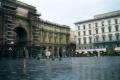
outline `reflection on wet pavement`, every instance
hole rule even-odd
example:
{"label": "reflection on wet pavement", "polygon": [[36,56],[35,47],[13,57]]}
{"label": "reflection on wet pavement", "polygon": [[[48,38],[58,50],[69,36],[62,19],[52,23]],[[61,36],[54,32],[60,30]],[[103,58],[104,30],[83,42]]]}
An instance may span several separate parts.
{"label": "reflection on wet pavement", "polygon": [[28,59],[11,59],[5,60],[7,59],[1,59],[0,62],[0,80],[120,80],[120,57],[83,57],[79,58],[64,58],[60,61],[56,59],[57,60],[51,61],[53,60],[40,59],[42,60]]}

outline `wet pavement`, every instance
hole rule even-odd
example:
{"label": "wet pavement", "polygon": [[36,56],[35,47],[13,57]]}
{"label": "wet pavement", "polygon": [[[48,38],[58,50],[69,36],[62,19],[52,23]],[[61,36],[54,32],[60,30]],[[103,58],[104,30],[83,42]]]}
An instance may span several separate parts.
{"label": "wet pavement", "polygon": [[1,59],[0,62],[0,80],[120,80],[120,57],[80,57],[78,58],[64,58],[60,61],[57,59],[53,61],[52,60],[40,59],[42,60],[32,59],[11,59],[5,60],[7,59]]}

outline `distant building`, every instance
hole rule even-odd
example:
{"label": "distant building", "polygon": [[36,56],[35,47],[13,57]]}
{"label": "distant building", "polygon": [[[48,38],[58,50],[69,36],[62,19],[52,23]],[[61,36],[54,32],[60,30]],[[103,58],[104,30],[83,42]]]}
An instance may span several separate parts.
{"label": "distant building", "polygon": [[67,55],[72,56],[75,54],[76,50],[76,32],[72,30],[70,32],[70,40],[68,46],[68,48],[69,54]]}
{"label": "distant building", "polygon": [[91,51],[89,52],[96,51],[103,51],[112,50],[110,49],[115,50],[120,50],[120,10],[118,11],[116,11],[102,14],[98,15],[96,15],[95,14],[94,19],[91,19],[83,21],[77,22],[75,23],[77,35],[77,40],[76,42],[77,46],[77,50],[80,52],[86,52]]}
{"label": "distant building", "polygon": [[76,31],[71,30],[70,33],[70,43],[76,43]]}
{"label": "distant building", "polygon": [[64,55],[65,52],[67,47],[66,47],[69,41],[70,28],[68,26],[56,24],[56,23],[45,21],[39,18],[41,14],[37,14],[37,11],[35,7],[19,1],[15,0],[0,0],[0,57],[10,57],[8,56],[17,57],[30,57],[35,56],[39,54],[44,54],[45,50],[47,49],[51,50],[52,56],[55,57],[59,57],[60,54]]}

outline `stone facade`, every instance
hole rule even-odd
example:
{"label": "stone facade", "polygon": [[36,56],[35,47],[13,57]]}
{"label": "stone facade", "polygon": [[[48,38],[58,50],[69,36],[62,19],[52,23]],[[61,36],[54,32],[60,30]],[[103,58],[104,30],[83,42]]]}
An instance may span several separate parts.
{"label": "stone facade", "polygon": [[115,50],[120,50],[120,11],[113,11],[115,12],[111,12],[107,13],[94,16],[94,19],[92,19],[84,21],[77,22],[75,23],[76,27],[77,39],[76,45],[77,43],[77,50],[80,52],[96,51],[100,52],[98,51],[103,51],[112,50],[110,49]]}
{"label": "stone facade", "polygon": [[[69,32],[70,28],[68,26],[56,24],[54,23],[42,20],[39,18],[40,14],[37,14],[36,9],[35,7],[21,2],[16,0],[0,0],[0,37],[0,52],[1,52],[0,56],[4,56],[6,57],[10,56],[17,57],[30,57],[38,55],[36,54],[44,53],[44,50],[48,48],[49,47],[52,49],[51,47],[62,49],[65,49],[66,51],[67,44],[69,41]],[[61,50],[57,50],[58,52],[59,53],[55,53],[54,49],[52,53],[54,54],[59,54]],[[62,52],[61,54],[63,54]]]}

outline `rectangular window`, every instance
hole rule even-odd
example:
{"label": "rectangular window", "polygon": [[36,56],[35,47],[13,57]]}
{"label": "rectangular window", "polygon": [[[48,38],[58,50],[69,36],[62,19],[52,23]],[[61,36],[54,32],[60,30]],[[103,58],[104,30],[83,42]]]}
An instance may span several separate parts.
{"label": "rectangular window", "polygon": [[89,43],[92,43],[92,37],[89,37]]}
{"label": "rectangular window", "polygon": [[91,28],[91,24],[88,24],[89,28]]}
{"label": "rectangular window", "polygon": [[89,35],[91,35],[91,30],[89,30]]}
{"label": "rectangular window", "polygon": [[85,29],[85,25],[83,25],[83,29]]}
{"label": "rectangular window", "polygon": [[84,40],[84,44],[86,44],[86,37],[84,37],[83,40]]}
{"label": "rectangular window", "polygon": [[80,26],[78,26],[78,30],[80,30]]}
{"label": "rectangular window", "polygon": [[100,41],[99,40],[99,36],[96,36],[96,42]]}
{"label": "rectangular window", "polygon": [[111,32],[111,26],[108,27],[109,32]]}
{"label": "rectangular window", "polygon": [[86,33],[87,32],[83,31],[83,34],[86,35]]}
{"label": "rectangular window", "polygon": [[112,24],[111,23],[111,20],[108,20],[108,25]]}
{"label": "rectangular window", "polygon": [[116,40],[119,40],[119,33],[115,34],[116,38]]}
{"label": "rectangular window", "polygon": [[115,19],[115,24],[118,24],[118,19]]}
{"label": "rectangular window", "polygon": [[98,27],[98,23],[95,23],[95,27]]}
{"label": "rectangular window", "polygon": [[102,38],[104,42],[105,40],[105,35],[102,35]]}
{"label": "rectangular window", "polygon": [[102,20],[101,25],[104,26],[104,21],[103,22]]}
{"label": "rectangular window", "polygon": [[96,27],[96,34],[98,34],[98,29]]}
{"label": "rectangular window", "polygon": [[78,39],[79,44],[81,44],[81,38]]}
{"label": "rectangular window", "polygon": [[115,27],[116,32],[117,31],[119,31],[119,26],[117,24]]}
{"label": "rectangular window", "polygon": [[100,28],[102,29],[102,33],[106,32],[105,31],[105,28],[103,27],[104,28]]}
{"label": "rectangular window", "polygon": [[109,39],[111,42],[112,38],[112,34],[109,35]]}
{"label": "rectangular window", "polygon": [[80,36],[80,32],[78,32],[78,36]]}

